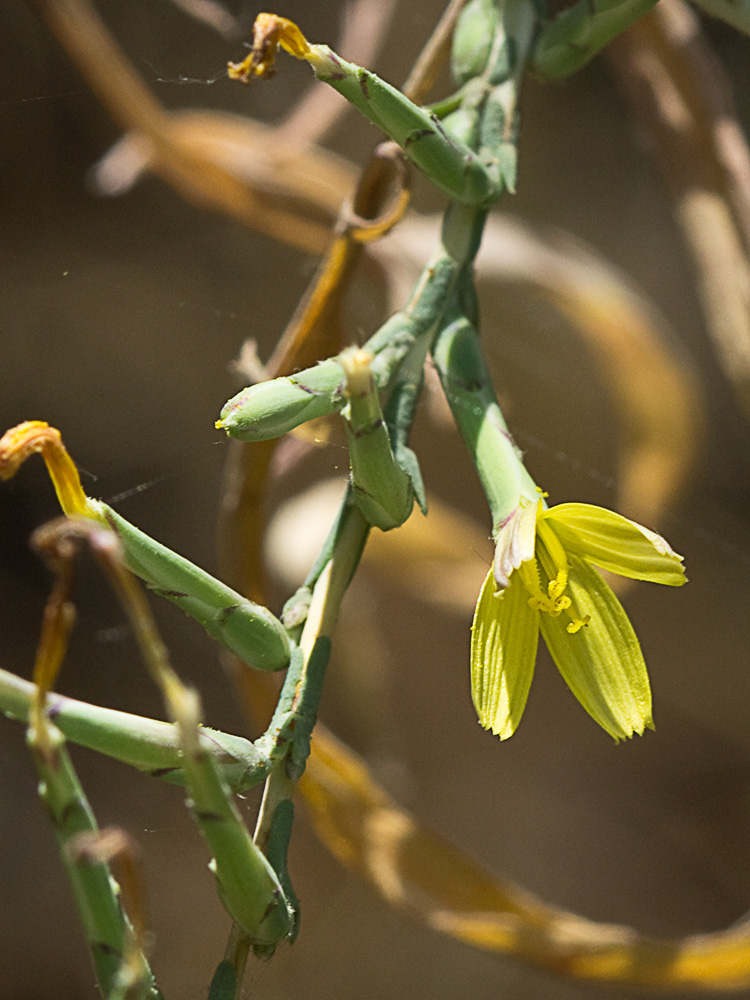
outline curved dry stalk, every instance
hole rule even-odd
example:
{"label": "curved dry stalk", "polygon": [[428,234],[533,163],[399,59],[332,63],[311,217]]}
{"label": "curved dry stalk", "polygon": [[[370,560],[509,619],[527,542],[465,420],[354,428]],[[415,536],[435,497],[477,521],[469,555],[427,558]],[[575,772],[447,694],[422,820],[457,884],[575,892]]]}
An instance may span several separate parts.
{"label": "curved dry stalk", "polygon": [[[136,134],[131,147],[137,159],[147,158],[151,168],[188,200],[224,213],[248,226],[307,252],[323,253],[330,242],[330,227],[319,221],[319,207],[306,216],[300,214],[304,201],[290,211],[283,196],[254,187],[242,174],[227,169],[227,163],[214,159],[212,148],[206,148],[205,139],[178,116],[173,117],[160,106],[133,68],[88,0],[32,0],[99,99],[123,130]],[[230,130],[233,142],[237,141],[237,125],[232,130],[225,119],[219,116],[224,133]]]}
{"label": "curved dry stalk", "polygon": [[[88,0],[33,0],[104,105],[127,132],[94,170],[95,181],[104,194],[118,194],[128,189],[146,169],[156,173],[187,199],[227,214],[247,226],[310,253],[323,254],[330,243],[330,225],[336,217],[342,193],[352,189],[354,174],[345,162],[334,155],[309,146],[335,123],[346,105],[325,88],[312,87],[282,124],[273,128],[231,114],[212,112],[167,113],[158,103],[123,54]],[[372,0],[355,0],[346,11],[343,42],[367,61],[375,54],[386,28],[396,0],[374,4]],[[208,21],[225,35],[235,34],[236,22],[215,3],[175,0],[192,15]]]}
{"label": "curved dry stalk", "polygon": [[675,203],[675,214],[694,262],[706,321],[718,358],[746,415],[750,414],[750,153],[738,121],[730,89],[723,70],[702,34],[699,20],[681,0],[664,0],[649,14],[640,20],[608,47],[609,58],[630,102],[636,121],[644,131]]}
{"label": "curved dry stalk", "polygon": [[[294,158],[287,157],[277,149],[275,128],[229,112],[203,111],[182,111],[169,114],[163,126],[163,133],[188,161],[209,162],[266,201],[268,206],[284,204],[285,212],[316,223],[330,242],[330,228],[337,215],[343,191],[352,190],[356,171],[348,161],[319,147],[311,147]],[[159,154],[151,138],[132,130],[116,143],[95,166],[93,176],[99,191],[106,195],[120,195],[128,190],[148,171],[158,172],[160,168]],[[254,217],[247,222],[256,228]]]}
{"label": "curved dry stalk", "polygon": [[594,922],[543,902],[522,888],[491,873],[455,846],[419,826],[373,779],[363,761],[319,723],[315,733],[314,748],[300,786],[309,806],[316,831],[328,848],[344,865],[357,871],[387,901],[430,927],[482,950],[506,954],[549,972],[592,985],[726,991],[745,989],[750,985],[750,921],[746,920],[720,932],[667,940],[647,937],[626,926]]}

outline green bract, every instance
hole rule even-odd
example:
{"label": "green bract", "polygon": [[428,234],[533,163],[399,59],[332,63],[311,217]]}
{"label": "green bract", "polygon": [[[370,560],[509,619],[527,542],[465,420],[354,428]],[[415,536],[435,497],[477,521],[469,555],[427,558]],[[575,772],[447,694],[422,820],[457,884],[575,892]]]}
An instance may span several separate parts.
{"label": "green bract", "polygon": [[627,577],[675,586],[685,583],[683,562],[662,537],[613,512],[595,506],[573,503],[544,510],[541,501],[520,506],[498,534],[494,567],[489,572],[479,596],[472,628],[471,675],[473,700],[482,725],[504,740],[513,734],[523,713],[534,669],[539,631],[566,683],[584,708],[617,742],[652,726],[651,695],[647,672],[637,637],[619,601],[594,565]]}

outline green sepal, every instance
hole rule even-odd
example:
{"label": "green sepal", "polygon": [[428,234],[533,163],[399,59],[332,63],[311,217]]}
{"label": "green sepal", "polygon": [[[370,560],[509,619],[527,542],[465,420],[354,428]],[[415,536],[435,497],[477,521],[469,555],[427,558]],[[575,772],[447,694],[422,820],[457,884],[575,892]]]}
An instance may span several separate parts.
{"label": "green sepal", "polygon": [[302,669],[301,683],[295,686],[294,695],[295,699],[301,686],[302,693],[296,706],[294,728],[290,735],[292,741],[290,750],[285,760],[286,772],[291,780],[298,781],[304,772],[310,752],[312,732],[317,718],[317,709],[326,668],[330,659],[331,647],[330,637],[321,635],[316,638],[312,651]]}
{"label": "green sepal", "polygon": [[443,125],[446,131],[453,137],[469,146],[474,146],[478,138],[478,131],[479,125],[477,113],[473,109],[462,106],[448,114],[443,120]]}
{"label": "green sepal", "polygon": [[492,158],[503,184],[511,194],[515,193],[517,176],[517,162],[518,156],[516,142],[517,124],[515,120],[508,121],[507,102],[507,84],[501,84],[488,92],[482,113],[479,135],[479,153],[482,158]]}
{"label": "green sepal", "polygon": [[294,943],[299,932],[300,916],[299,901],[293,888],[287,865],[287,855],[295,813],[294,804],[291,799],[282,799],[276,807],[271,822],[268,839],[265,846],[265,854],[276,873],[283,890],[285,902],[292,926],[288,936],[290,943]]}
{"label": "green sepal", "polygon": [[199,749],[196,729],[193,736],[189,723],[179,725],[189,797],[188,803],[212,856],[209,867],[216,880],[218,894],[227,912],[251,940],[254,951],[265,955],[271,954],[278,943],[289,936],[292,926],[282,889],[273,867],[255,844],[242,819],[228,787],[210,756]]}

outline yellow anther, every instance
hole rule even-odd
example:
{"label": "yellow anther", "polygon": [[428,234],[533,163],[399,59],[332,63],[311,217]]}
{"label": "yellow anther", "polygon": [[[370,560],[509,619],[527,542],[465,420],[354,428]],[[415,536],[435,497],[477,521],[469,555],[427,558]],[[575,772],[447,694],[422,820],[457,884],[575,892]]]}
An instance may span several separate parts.
{"label": "yellow anther", "polygon": [[[528,604],[532,608],[556,618],[571,607],[572,599],[566,592],[568,585],[570,569],[566,553],[552,526],[545,522],[540,502],[538,509],[536,528],[537,533],[534,558],[527,560],[518,567],[518,571],[529,594]],[[584,620],[575,618],[571,615],[571,623],[566,630],[572,634],[588,623],[588,617]],[[542,582],[545,578],[548,582],[544,593]]]}
{"label": "yellow anther", "polygon": [[535,595],[530,597],[528,602],[530,607],[544,612],[548,614],[552,617],[558,617],[561,613],[569,608],[571,604],[571,599],[563,595],[554,599],[544,596],[540,591]]}
{"label": "yellow anther", "polygon": [[62,509],[66,515],[97,516],[95,508],[83,491],[77,469],[64,446],[59,431],[42,421],[28,421],[8,430],[0,440],[0,479],[10,479],[31,455],[38,453],[44,460]]}
{"label": "yellow anther", "polygon": [[555,602],[563,595],[567,586],[568,576],[568,572],[567,567],[559,569],[554,580],[551,580],[548,585],[548,593],[551,600]]}
{"label": "yellow anther", "polygon": [[587,627],[591,619],[591,615],[587,615],[582,619],[574,618],[566,627],[566,631],[570,634],[575,634],[582,628]]}
{"label": "yellow anther", "polygon": [[555,616],[568,609],[572,604],[571,598],[565,595],[561,595],[554,600],[554,611],[550,612]]}

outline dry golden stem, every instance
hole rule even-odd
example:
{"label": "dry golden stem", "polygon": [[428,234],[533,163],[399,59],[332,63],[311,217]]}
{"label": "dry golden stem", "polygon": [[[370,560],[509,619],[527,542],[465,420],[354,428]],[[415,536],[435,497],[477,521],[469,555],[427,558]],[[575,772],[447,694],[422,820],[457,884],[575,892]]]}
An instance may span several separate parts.
{"label": "dry golden stem", "polygon": [[431,88],[448,53],[455,23],[467,0],[450,0],[440,20],[423,48],[402,88],[404,94],[415,103],[421,104]]}
{"label": "dry golden stem", "polygon": [[623,925],[597,923],[547,904],[509,880],[492,874],[449,842],[424,829],[374,781],[363,761],[318,723],[312,754],[300,785],[319,836],[341,862],[358,873],[389,902],[429,926],[483,950],[506,954],[552,973],[590,985],[728,991],[750,987],[750,923],[746,920],[720,932],[669,940],[649,938]]}
{"label": "dry golden stem", "polygon": [[212,158],[208,150],[197,148],[190,134],[173,127],[173,119],[161,107],[127,60],[88,0],[32,0],[103,104],[121,126],[148,143],[150,167],[188,200],[225,213],[251,227],[308,252],[323,253],[331,239],[328,227],[301,215],[299,211],[289,211],[283,198],[256,189],[244,179],[229,172]]}
{"label": "dry golden stem", "polygon": [[721,66],[702,35],[698,18],[679,0],[664,0],[652,11],[611,44],[608,51],[640,126],[645,132],[674,199],[676,217],[692,255],[707,323],[720,361],[747,416],[750,412],[750,153],[738,123],[729,87]]}

